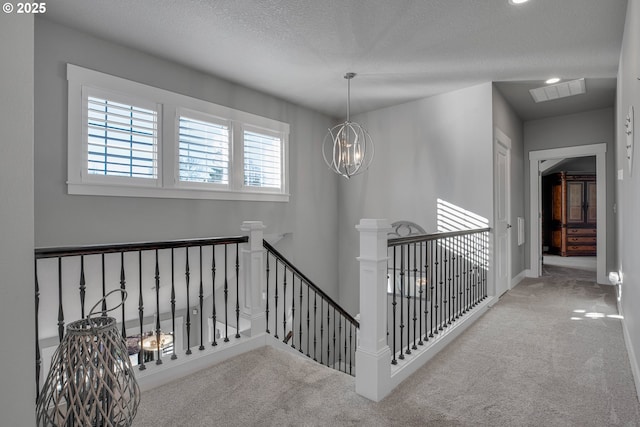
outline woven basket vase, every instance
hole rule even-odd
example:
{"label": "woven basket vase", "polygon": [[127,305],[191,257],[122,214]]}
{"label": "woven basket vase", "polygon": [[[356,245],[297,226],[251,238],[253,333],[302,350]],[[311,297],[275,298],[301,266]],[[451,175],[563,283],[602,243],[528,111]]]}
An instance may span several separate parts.
{"label": "woven basket vase", "polygon": [[38,398],[36,407],[37,425],[44,427],[54,426],[59,427],[92,426],[101,427],[130,426],[135,416],[140,399],[140,392],[129,358],[125,342],[118,330],[115,318],[102,316],[80,320],[69,324],[65,336],[53,356],[50,370]]}

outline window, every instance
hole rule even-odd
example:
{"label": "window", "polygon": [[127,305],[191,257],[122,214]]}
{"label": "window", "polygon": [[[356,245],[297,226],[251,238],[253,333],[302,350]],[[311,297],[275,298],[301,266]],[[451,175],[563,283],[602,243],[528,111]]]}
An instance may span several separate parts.
{"label": "window", "polygon": [[157,179],[157,111],[96,97],[88,96],[87,103],[87,170],[89,174],[149,179]]}
{"label": "window", "polygon": [[281,139],[277,136],[268,135],[261,133],[244,130],[244,182],[245,186],[259,188],[273,188],[277,189],[281,188],[282,182],[281,175],[282,169],[281,165],[282,161]]}
{"label": "window", "polygon": [[179,116],[179,155],[179,180],[188,182],[211,183],[229,185],[229,140],[230,134],[229,125],[211,120],[200,120],[184,116]]}
{"label": "window", "polygon": [[68,126],[68,194],[266,201],[288,201],[288,124],[142,84],[68,64],[67,77],[69,83]]}

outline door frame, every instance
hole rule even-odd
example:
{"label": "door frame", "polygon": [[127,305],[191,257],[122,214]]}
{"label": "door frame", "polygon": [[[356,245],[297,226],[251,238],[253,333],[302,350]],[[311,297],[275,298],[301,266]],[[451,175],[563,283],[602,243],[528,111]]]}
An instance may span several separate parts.
{"label": "door frame", "polygon": [[530,267],[529,273],[530,277],[540,277],[541,273],[542,250],[540,238],[541,232],[541,204],[540,163],[545,160],[555,160],[559,159],[592,156],[596,157],[597,219],[597,282],[603,284],[609,284],[606,271],[607,251],[606,243],[607,239],[607,212],[606,205],[607,201],[606,182],[606,159],[607,143],[602,143],[534,151],[529,152],[530,166]]}
{"label": "door frame", "polygon": [[[494,178],[494,236],[494,246],[498,243],[497,233],[495,229],[497,227],[498,213],[498,184],[498,173],[496,157],[498,146],[503,146],[506,150],[506,155],[507,159],[506,166],[506,180],[505,184],[506,212],[507,222],[510,226],[512,222],[511,213],[511,139],[500,128],[494,127],[494,166],[493,170]],[[508,291],[512,288],[512,227],[506,230],[507,235],[506,238],[505,259],[502,261],[506,263],[506,274],[507,276],[504,291],[500,293]],[[496,250],[494,261],[494,285],[494,293],[496,297],[501,297],[498,293],[498,285],[497,280],[499,272],[497,258],[499,255]]]}

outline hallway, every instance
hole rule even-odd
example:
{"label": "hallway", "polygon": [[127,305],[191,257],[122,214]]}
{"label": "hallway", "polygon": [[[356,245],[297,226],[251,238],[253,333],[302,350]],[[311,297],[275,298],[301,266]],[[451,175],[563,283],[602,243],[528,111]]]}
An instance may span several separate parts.
{"label": "hallway", "polygon": [[289,425],[452,426],[640,426],[640,411],[616,306],[614,287],[594,284],[594,272],[547,266],[541,279],[526,279],[502,297],[500,301],[462,335],[380,403],[370,402],[355,393],[353,378],[321,366],[310,360],[266,347],[240,356],[166,386],[144,393],[135,426]]}

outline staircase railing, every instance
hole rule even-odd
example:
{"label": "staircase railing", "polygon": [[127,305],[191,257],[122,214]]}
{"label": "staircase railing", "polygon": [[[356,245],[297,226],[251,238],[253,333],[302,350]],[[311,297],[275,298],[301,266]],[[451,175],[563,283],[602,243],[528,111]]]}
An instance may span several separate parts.
{"label": "staircase railing", "polygon": [[[228,342],[231,337],[240,339],[241,326],[239,296],[239,245],[249,241],[248,236],[236,236],[151,242],[44,248],[35,249],[36,377],[36,387],[41,388],[43,361],[48,363],[48,358],[43,355],[45,349],[49,356],[64,337],[66,323],[85,317],[88,308],[115,288],[127,291],[128,297],[122,304],[116,319],[127,344],[132,361],[143,371],[151,360],[160,365],[167,356],[174,361],[180,354],[191,355],[194,341],[200,351],[205,350],[205,343],[215,347],[219,341]],[[100,306],[104,316],[107,309],[107,301]],[[220,290],[222,300],[216,301],[216,289]]]}
{"label": "staircase railing", "polygon": [[490,297],[488,282],[490,263],[489,253],[490,229],[485,228],[444,233],[424,234],[389,239],[388,234],[393,228],[385,219],[362,219],[357,228],[360,233],[360,318],[359,343],[356,355],[359,373],[365,371],[367,375],[356,375],[356,392],[374,401],[381,400],[476,320],[488,309],[496,297]]}
{"label": "staircase railing", "polygon": [[267,251],[266,262],[267,285],[266,290],[266,332],[288,344],[299,352],[320,363],[351,375],[355,375],[355,358],[357,331],[360,325],[355,319],[265,240],[264,247]]}
{"label": "staircase railing", "polygon": [[389,239],[387,243],[389,255],[388,270],[389,313],[387,322],[388,334],[388,343],[392,348],[392,364],[396,364],[421,346],[436,338],[487,297],[487,272],[489,264],[489,228],[442,233],[426,234]]}

